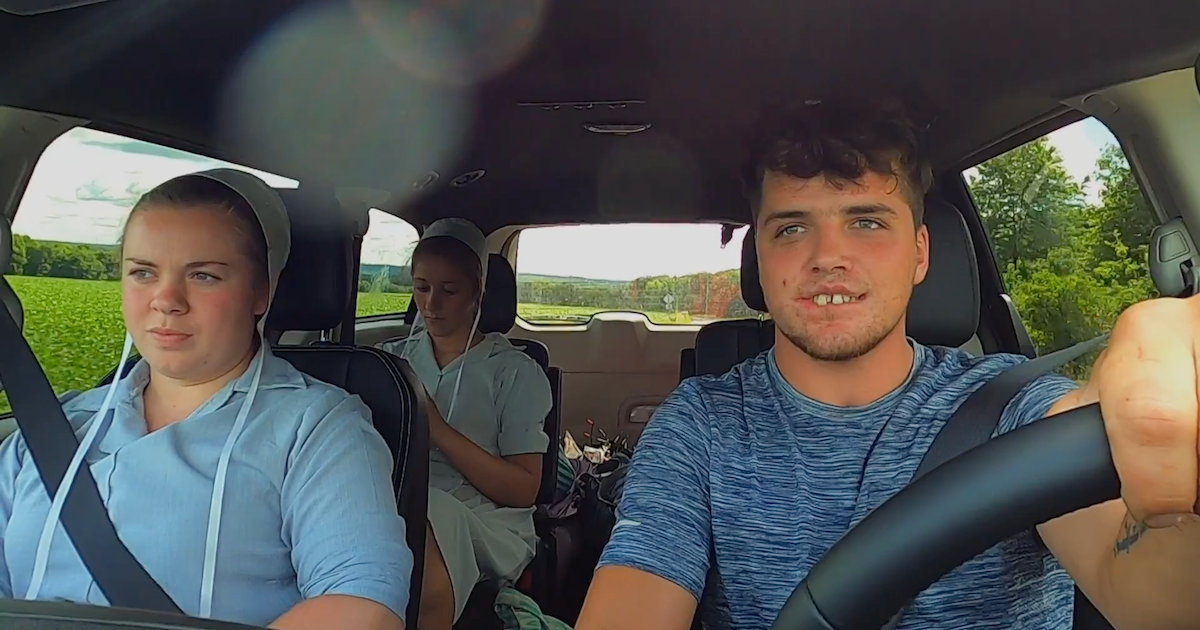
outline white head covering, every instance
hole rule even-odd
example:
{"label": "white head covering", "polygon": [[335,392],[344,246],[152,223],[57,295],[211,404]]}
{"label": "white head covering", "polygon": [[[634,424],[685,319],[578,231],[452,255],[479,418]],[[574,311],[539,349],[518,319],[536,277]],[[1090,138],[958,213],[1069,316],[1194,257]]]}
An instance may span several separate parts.
{"label": "white head covering", "polygon": [[278,193],[261,179],[247,172],[232,169],[222,168],[195,173],[190,176],[207,178],[224,184],[241,197],[253,211],[263,232],[267,248],[269,291],[268,311],[259,319],[258,328],[261,337],[264,341],[263,330],[277,288],[280,275],[290,256],[291,238],[290,221],[284,204]]}
{"label": "white head covering", "polygon": [[[483,293],[486,285],[488,254],[486,247],[486,238],[476,225],[467,220],[459,218],[444,218],[436,221],[425,229],[417,243],[436,237],[449,237],[466,244],[477,256],[480,264],[479,293],[473,323],[464,348],[449,408],[444,416],[445,422],[450,423],[462,380],[463,374],[466,369],[466,353],[471,347],[471,343],[477,330],[482,312]],[[402,357],[409,361],[410,342],[425,330],[423,315],[418,310],[409,334],[401,353]],[[412,269],[412,260],[408,267]]]}
{"label": "white head covering", "polygon": [[[216,560],[225,485],[230,456],[237,439],[243,429],[258,388],[267,351],[264,329],[280,276],[290,254],[291,236],[290,223],[284,204],[276,191],[259,178],[246,172],[229,169],[215,169],[179,176],[159,186],[166,186],[182,178],[201,177],[222,183],[245,201],[253,211],[263,231],[267,248],[269,291],[267,312],[258,320],[257,329],[262,348],[249,369],[254,370],[251,384],[219,458],[211,498],[199,603],[199,617],[210,617],[211,613]],[[36,554],[33,575],[25,599],[36,599],[45,575],[51,541],[67,494],[85,455],[103,429],[111,420],[108,415],[114,395],[123,379],[123,367],[127,363],[132,345],[132,338],[127,331],[123,350],[114,380],[107,388],[107,393],[91,427],[80,444],[69,466],[63,483],[53,498]]]}

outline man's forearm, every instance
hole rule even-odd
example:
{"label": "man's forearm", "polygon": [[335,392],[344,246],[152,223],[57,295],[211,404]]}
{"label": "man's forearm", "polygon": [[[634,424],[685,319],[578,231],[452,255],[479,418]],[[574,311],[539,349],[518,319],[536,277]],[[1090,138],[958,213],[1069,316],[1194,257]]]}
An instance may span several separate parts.
{"label": "man's forearm", "polygon": [[345,630],[404,630],[405,626],[404,622],[386,606],[373,601],[358,597],[339,595],[325,595],[303,601],[273,622],[270,627],[276,630],[323,630],[334,628]]}
{"label": "man's forearm", "polygon": [[1200,519],[1186,518],[1174,527],[1151,529],[1127,515],[1116,537],[1112,548],[1101,564],[1102,609],[1117,630],[1161,630],[1192,629],[1200,627],[1200,594],[1195,590],[1200,581]]}

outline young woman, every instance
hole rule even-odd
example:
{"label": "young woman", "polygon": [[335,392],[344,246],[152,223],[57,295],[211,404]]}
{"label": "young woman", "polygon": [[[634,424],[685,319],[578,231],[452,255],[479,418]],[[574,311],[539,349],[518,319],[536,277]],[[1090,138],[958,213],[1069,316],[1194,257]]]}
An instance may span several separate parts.
{"label": "young woman", "polygon": [[549,382],[538,364],[498,333],[480,334],[478,328],[488,258],[483,235],[476,226],[460,219],[443,219],[426,228],[412,255],[413,295],[419,314],[412,333],[405,339],[382,344],[382,348],[406,357],[437,405],[430,419],[430,488],[427,540],[419,624],[422,630],[448,630],[460,615],[475,584],[484,578],[513,583],[533,557],[536,545],[532,516],[541,476],[541,462],[549,441],[542,428],[552,404]]}
{"label": "young woman", "polygon": [[[122,307],[127,332],[125,354],[135,342],[142,358],[128,375],[105,387],[65,397],[64,410],[81,440],[75,464],[89,466],[120,539],[185,614],[279,628],[400,629],[408,597],[412,559],[391,486],[392,457],[359,398],[303,374],[272,354],[261,333],[290,244],[290,227],[280,197],[258,177],[222,168],[172,179],[144,195],[132,210],[121,241]],[[19,432],[0,444],[0,596],[108,605],[57,520],[69,483],[49,497]]]}

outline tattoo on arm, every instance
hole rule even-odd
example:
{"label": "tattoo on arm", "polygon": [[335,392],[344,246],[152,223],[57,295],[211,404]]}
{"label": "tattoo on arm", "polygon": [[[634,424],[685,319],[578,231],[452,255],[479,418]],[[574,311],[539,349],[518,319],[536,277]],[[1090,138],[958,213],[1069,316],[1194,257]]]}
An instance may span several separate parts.
{"label": "tattoo on arm", "polygon": [[1146,524],[1134,518],[1131,514],[1127,514],[1122,522],[1121,531],[1117,541],[1114,547],[1114,556],[1118,556],[1122,553],[1128,553],[1131,549],[1144,535],[1149,528]]}

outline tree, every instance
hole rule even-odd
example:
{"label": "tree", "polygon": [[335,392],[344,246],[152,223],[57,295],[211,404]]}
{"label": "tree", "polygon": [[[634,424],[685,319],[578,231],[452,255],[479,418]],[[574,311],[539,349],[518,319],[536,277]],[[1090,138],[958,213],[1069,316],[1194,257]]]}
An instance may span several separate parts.
{"label": "tree", "polygon": [[[971,187],[999,260],[1005,283],[1039,352],[1044,354],[1094,337],[1110,329],[1124,308],[1154,295],[1147,259],[1150,236],[1157,222],[1119,145],[1105,146],[1089,179],[1100,186],[1098,205],[1087,204],[1081,187],[1068,177],[1057,152],[1045,137],[981,164]],[[1074,378],[1087,378],[1094,355],[1077,360],[1063,371]]]}
{"label": "tree", "polygon": [[1109,284],[1127,284],[1149,278],[1148,256],[1150,239],[1157,222],[1122,150],[1116,145],[1109,145],[1102,152],[1092,179],[1104,186],[1100,195],[1101,205],[1095,209],[1091,224],[1096,233],[1091,241],[1093,261]]}
{"label": "tree", "polygon": [[50,246],[49,269],[47,275],[55,277],[87,279],[103,279],[106,274],[106,268],[99,252],[89,246],[63,243],[55,243]]}
{"label": "tree", "polygon": [[22,273],[27,262],[28,248],[31,238],[25,235],[15,234],[13,237],[13,248],[11,261],[7,269],[0,269],[0,272],[14,275]]}
{"label": "tree", "polygon": [[1084,207],[1082,188],[1067,174],[1059,151],[1044,137],[989,160],[978,167],[978,176],[970,187],[993,245],[1001,269],[1011,268],[1019,274],[1024,262],[1042,258],[1064,241],[1073,212]]}
{"label": "tree", "polygon": [[84,244],[63,243],[40,241],[24,235],[14,235],[14,251],[13,260],[7,272],[19,275],[101,280],[106,279],[113,280],[119,278],[119,262],[116,248]]}

